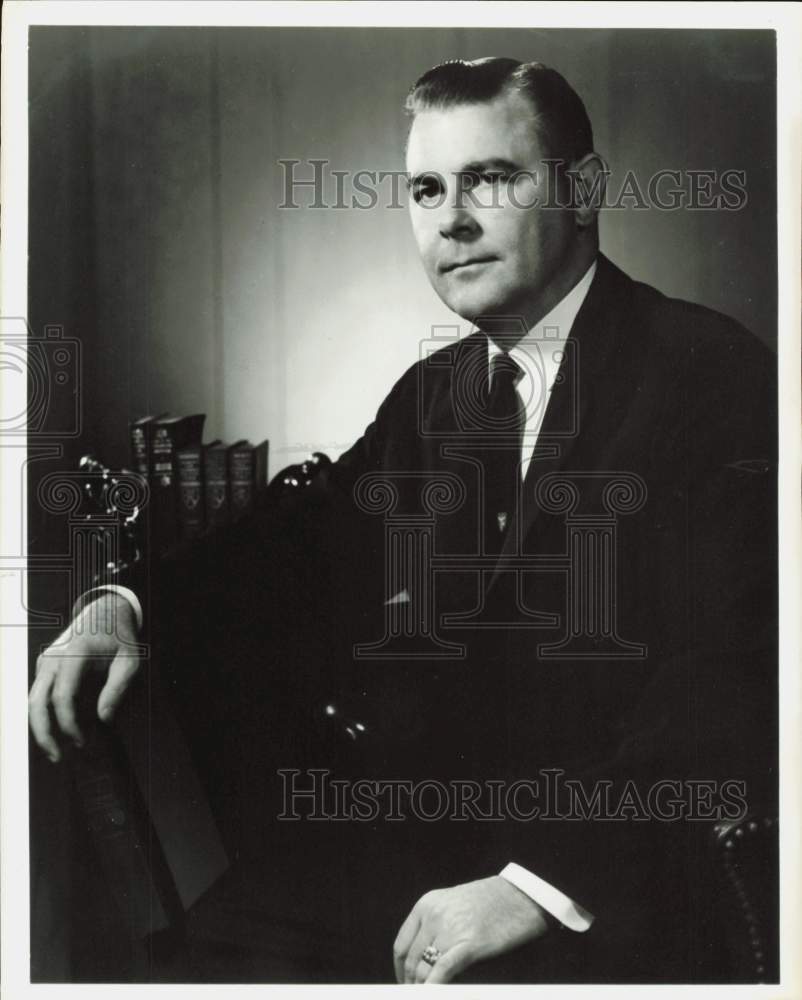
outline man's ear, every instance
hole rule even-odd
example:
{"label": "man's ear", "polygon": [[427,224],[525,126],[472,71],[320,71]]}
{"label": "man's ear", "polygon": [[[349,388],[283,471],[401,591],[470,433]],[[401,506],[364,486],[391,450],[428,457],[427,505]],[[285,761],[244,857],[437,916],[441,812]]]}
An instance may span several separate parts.
{"label": "man's ear", "polygon": [[571,182],[572,199],[577,227],[581,229],[587,228],[595,222],[599,209],[603,206],[607,179],[610,172],[605,160],[598,153],[592,152],[572,164],[568,172]]}

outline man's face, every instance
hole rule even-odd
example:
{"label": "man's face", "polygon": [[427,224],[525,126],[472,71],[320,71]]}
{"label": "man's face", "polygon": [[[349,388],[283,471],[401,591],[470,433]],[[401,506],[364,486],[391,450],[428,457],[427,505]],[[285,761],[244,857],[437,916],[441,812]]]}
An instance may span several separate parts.
{"label": "man's face", "polygon": [[[429,280],[444,303],[461,317],[473,321],[480,316],[521,316],[530,328],[570,289],[563,286],[576,243],[576,227],[570,210],[542,207],[544,202],[556,203],[556,192],[549,190],[549,175],[543,161],[545,154],[534,128],[531,104],[518,94],[507,94],[490,102],[422,112],[415,117],[408,140],[407,165],[411,180],[410,210],[413,230]],[[517,171],[522,174],[513,182],[509,180]]]}

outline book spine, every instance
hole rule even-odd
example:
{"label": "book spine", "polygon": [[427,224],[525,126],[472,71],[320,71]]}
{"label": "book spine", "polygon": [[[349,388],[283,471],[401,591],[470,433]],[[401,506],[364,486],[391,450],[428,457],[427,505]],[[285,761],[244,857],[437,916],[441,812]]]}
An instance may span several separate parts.
{"label": "book spine", "polygon": [[200,443],[205,415],[197,414],[179,418],[167,418],[155,421],[151,439],[151,472],[150,476],[151,496],[151,551],[157,556],[164,554],[178,539],[178,476],[176,455],[179,450]]}
{"label": "book spine", "polygon": [[147,477],[150,472],[149,428],[151,422],[148,420],[132,423],[130,430],[131,458],[134,471]]}
{"label": "book spine", "polygon": [[178,477],[178,517],[179,531],[182,538],[187,539],[197,538],[202,534],[204,527],[204,514],[202,472],[202,449],[199,445],[180,450],[177,455]]}
{"label": "book spine", "polygon": [[268,476],[269,448],[269,441],[265,439],[256,449],[255,486],[256,496],[266,489]]}
{"label": "book spine", "polygon": [[206,524],[208,528],[219,527],[228,523],[230,516],[227,459],[227,450],[223,448],[211,448],[205,453],[204,474],[204,491],[206,518]]}
{"label": "book spine", "polygon": [[175,540],[177,533],[177,490],[173,428],[157,425],[154,429],[151,445],[151,544],[156,555],[162,554]]}
{"label": "book spine", "polygon": [[174,922],[176,910],[173,901],[175,890],[162,879],[160,883],[153,865],[154,859],[149,824],[143,805],[135,796],[131,775],[126,773],[113,749],[113,736],[98,725],[88,726],[88,741],[83,750],[70,754],[76,791],[83,808],[89,833],[108,884],[132,939],[141,939],[167,928]]}
{"label": "book spine", "polygon": [[234,449],[231,456],[229,468],[231,521],[236,521],[253,510],[254,504],[255,482],[255,454],[253,446],[247,445]]}

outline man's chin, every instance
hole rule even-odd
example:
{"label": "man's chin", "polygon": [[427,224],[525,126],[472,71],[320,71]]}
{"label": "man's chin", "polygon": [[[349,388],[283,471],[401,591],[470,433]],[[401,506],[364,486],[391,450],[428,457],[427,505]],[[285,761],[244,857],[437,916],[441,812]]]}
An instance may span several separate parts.
{"label": "man's chin", "polygon": [[498,298],[485,295],[464,294],[460,295],[447,294],[440,296],[445,305],[460,317],[473,324],[478,316],[509,316],[510,312]]}

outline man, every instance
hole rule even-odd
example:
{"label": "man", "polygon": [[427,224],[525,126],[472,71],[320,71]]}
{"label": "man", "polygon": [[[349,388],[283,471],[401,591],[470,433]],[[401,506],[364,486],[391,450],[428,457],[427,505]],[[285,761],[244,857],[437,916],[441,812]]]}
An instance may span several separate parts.
{"label": "man", "polygon": [[[489,59],[440,65],[415,83],[406,105],[412,117],[407,152],[413,230],[428,277],[440,298],[478,332],[414,365],[394,386],[365,435],[333,467],[326,483],[321,524],[356,524],[360,534],[328,531],[338,585],[327,594],[331,647],[348,656],[349,687],[391,717],[379,764],[380,774],[499,780],[508,788],[545,773],[572,778],[583,816],[561,802],[521,820],[415,825],[396,838],[377,823],[375,840],[358,834],[364,883],[354,945],[372,955],[394,920],[393,962],[398,982],[447,982],[500,958],[514,964],[485,966],[500,978],[552,981],[691,981],[724,976],[712,937],[701,936],[715,918],[701,821],[728,817],[724,781],[731,780],[750,808],[772,808],[776,747],[774,433],[773,366],[767,352],[732,320],[633,282],[598,252],[597,203],[605,173],[582,102],[560,75],[536,63]],[[110,716],[140,665],[129,651],[137,630],[129,594],[104,595],[79,613],[118,622],[112,636],[67,634],[40,658],[30,700],[33,736],[53,761],[61,754],[50,723],[50,708],[63,735],[81,741],[73,703],[91,656],[110,663],[97,708],[101,720]],[[432,550],[441,562],[425,580],[394,563],[366,497],[379,484],[393,497],[385,515],[421,513],[421,481],[452,487],[458,498],[438,508]],[[386,607],[422,608],[421,592],[434,587],[431,615],[413,610],[412,631],[422,635],[430,618],[453,656],[381,657]],[[260,594],[237,596],[239,621],[257,620]],[[670,815],[652,794],[658,784],[677,800]],[[424,890],[407,914],[399,896],[417,886]],[[608,812],[595,808],[600,789],[611,802]]]}

